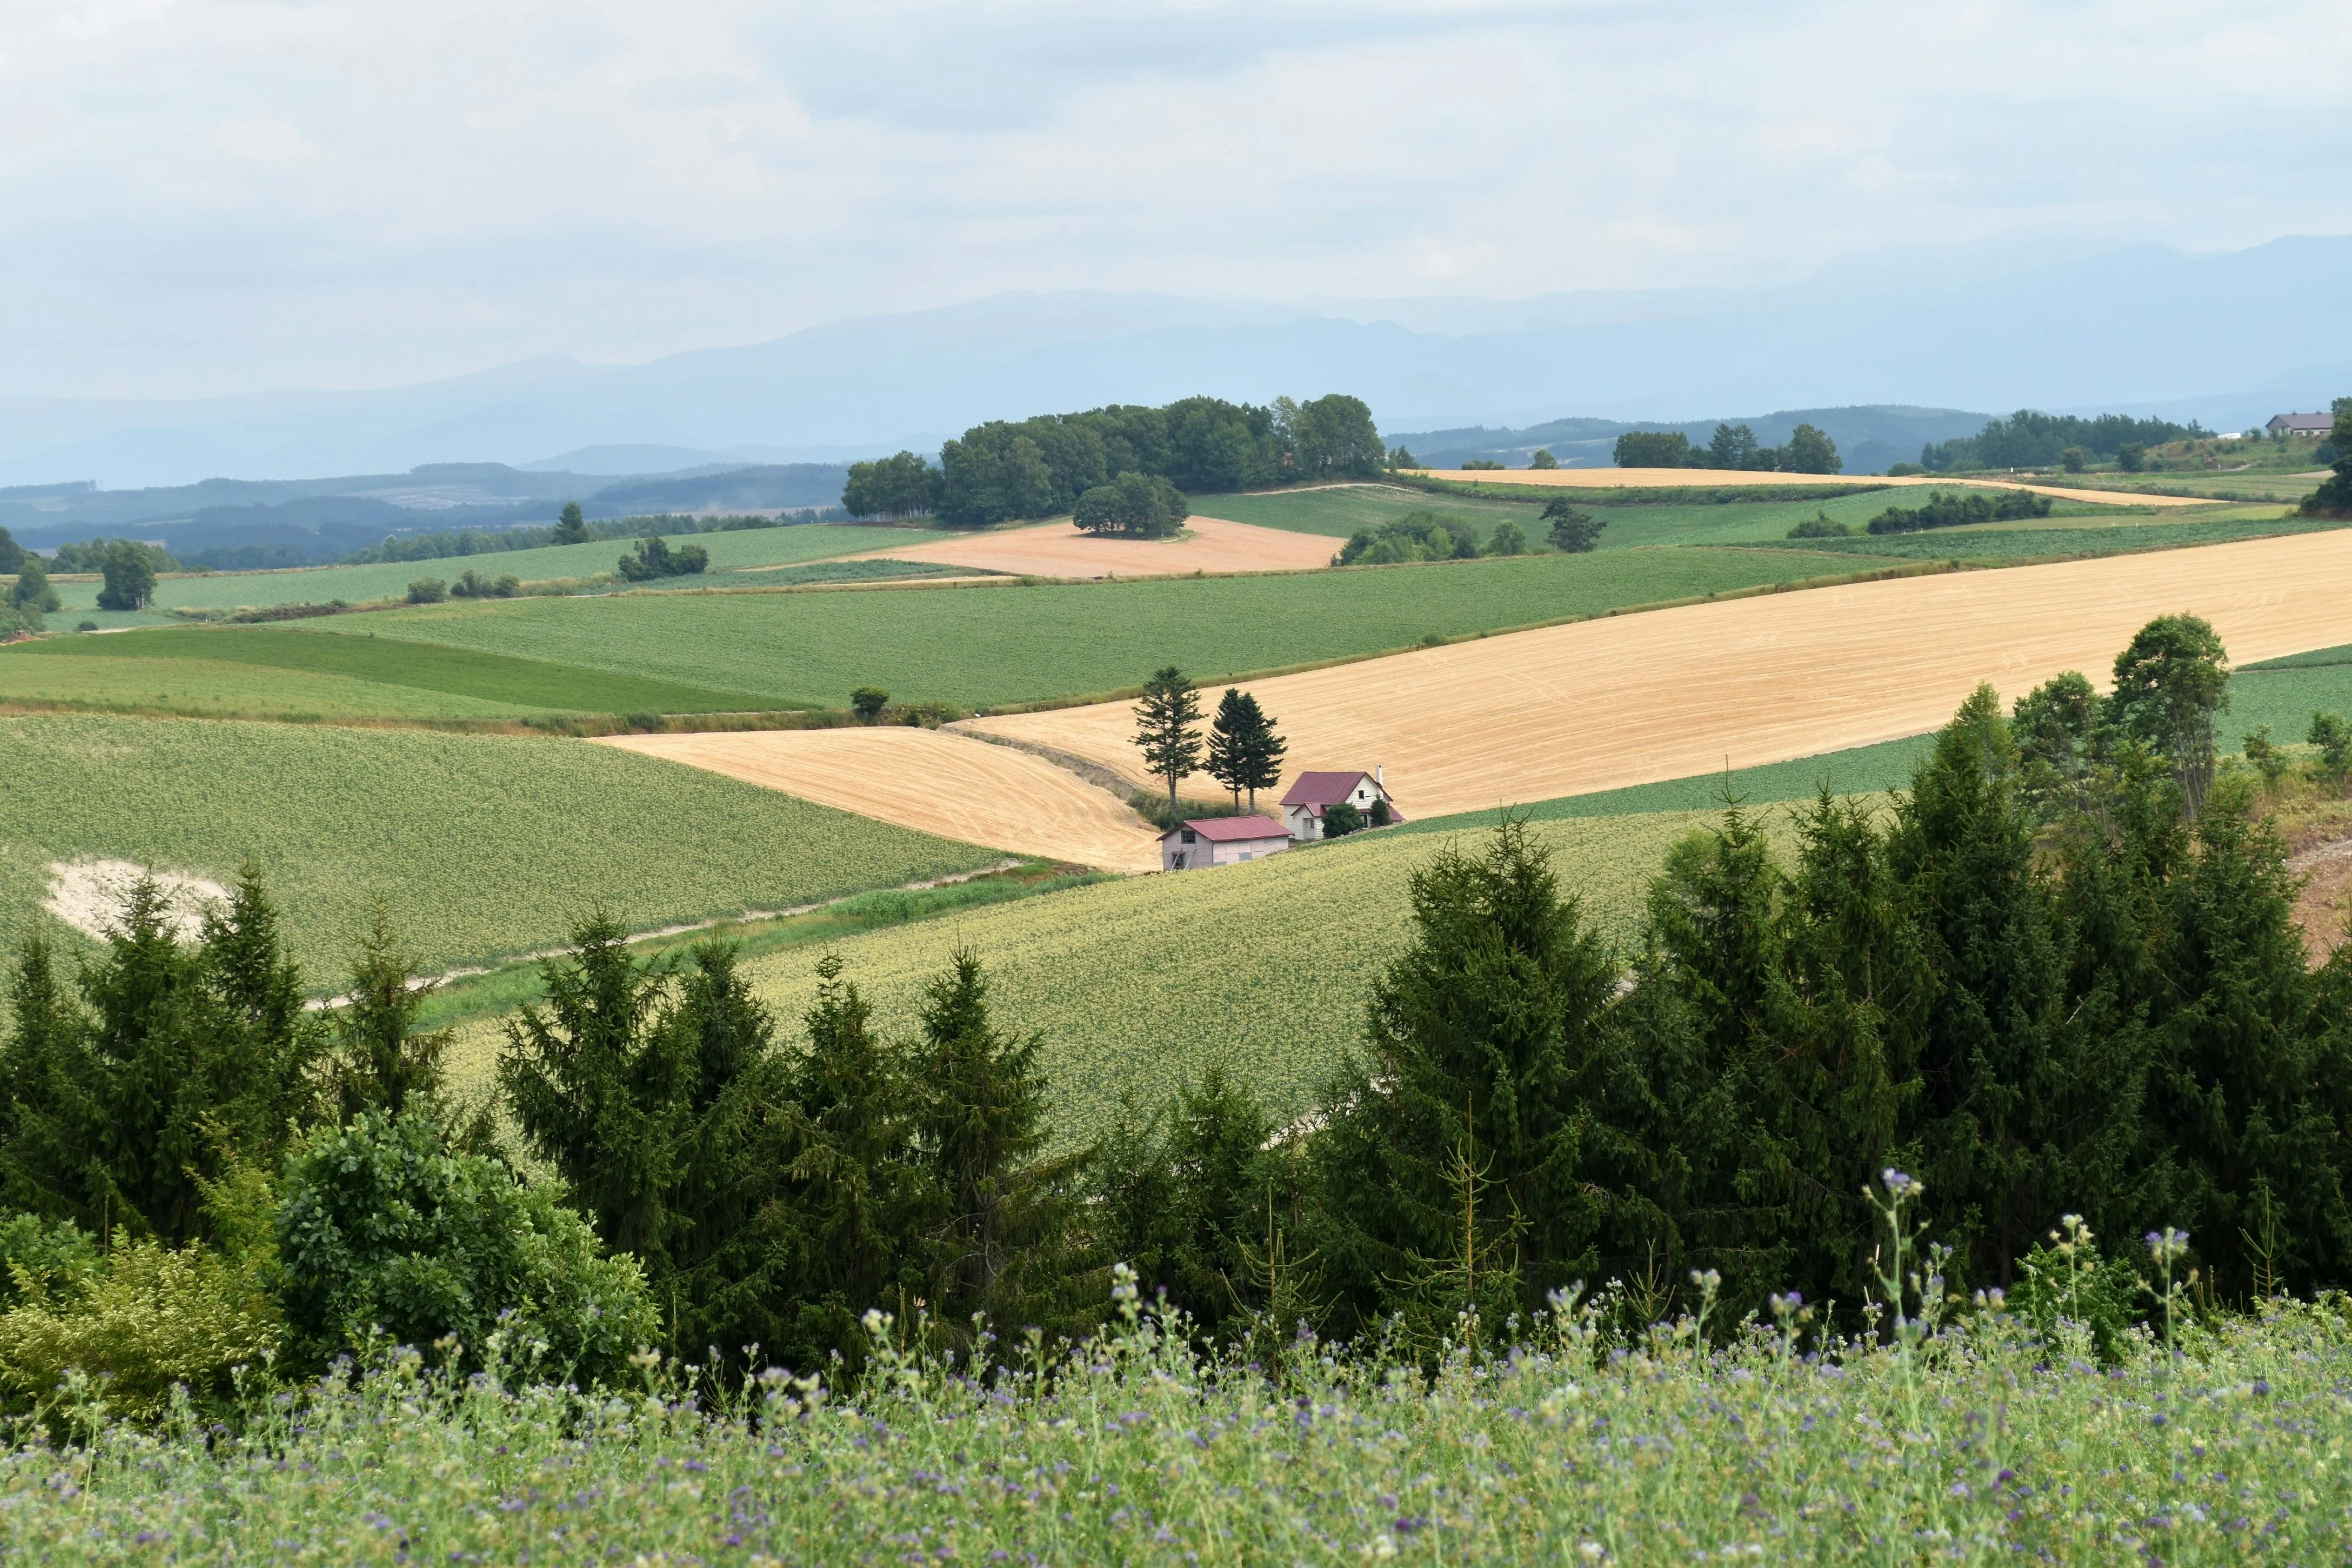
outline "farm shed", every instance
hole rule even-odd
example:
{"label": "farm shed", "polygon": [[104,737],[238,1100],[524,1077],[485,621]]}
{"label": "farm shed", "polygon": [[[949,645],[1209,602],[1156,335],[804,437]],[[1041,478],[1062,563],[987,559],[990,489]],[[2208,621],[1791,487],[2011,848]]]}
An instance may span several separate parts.
{"label": "farm shed", "polygon": [[2331,432],[2334,422],[2333,415],[2325,413],[2288,413],[2274,416],[2264,427],[2274,435],[2311,437],[2325,437]]}
{"label": "farm shed", "polygon": [[[1329,806],[1344,803],[1353,805],[1368,823],[1384,825],[1405,821],[1387,792],[1380,771],[1370,773],[1355,771],[1303,772],[1281,799],[1289,835],[1295,841],[1308,842],[1323,838],[1323,816]],[[1381,821],[1376,806],[1385,810],[1385,821]]]}
{"label": "farm shed", "polygon": [[1288,849],[1291,837],[1283,825],[1265,816],[1184,820],[1161,836],[1162,869],[1172,870],[1230,864],[1259,858]]}

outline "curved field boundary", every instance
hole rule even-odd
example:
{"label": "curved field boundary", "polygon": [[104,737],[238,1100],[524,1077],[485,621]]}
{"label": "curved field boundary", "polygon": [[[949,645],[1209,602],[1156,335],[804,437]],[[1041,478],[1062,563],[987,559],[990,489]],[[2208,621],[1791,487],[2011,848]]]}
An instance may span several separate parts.
{"label": "curved field boundary", "polygon": [[[1979,679],[2011,698],[2070,667],[2101,679],[2136,629],[2157,614],[2189,610],[2211,619],[2236,659],[2248,662],[2352,641],[2352,533],[2342,531],[2173,552],[1900,579],[1686,606],[1475,640],[1247,684],[1288,738],[1293,769],[1384,768],[1403,812],[1415,818],[1545,800],[1896,740],[1940,726]],[[1047,745],[1131,772],[1132,706],[1125,702],[971,721],[971,727]]]}
{"label": "curved field boundary", "polygon": [[1197,572],[1218,574],[1319,569],[1329,565],[1333,546],[1323,537],[1196,515],[1185,524],[1192,536],[1166,542],[1096,537],[1080,532],[1066,520],[929,542],[909,548],[874,552],[895,560],[958,565],[996,572],[1070,579],[1188,575]]}
{"label": "curved field boundary", "polygon": [[1160,863],[1157,836],[1110,794],[1031,753],[958,735],[915,728],[858,727],[831,730],[615,736],[592,742],[686,764],[898,826],[928,825],[942,837],[1119,871],[1157,870]]}
{"label": "curved field boundary", "polygon": [[1435,481],[1486,487],[1538,489],[1685,489],[1726,487],[1815,487],[1843,484],[1860,488],[1971,487],[2022,489],[2060,499],[2118,506],[2180,507],[2215,505],[2210,498],[2103,490],[2020,482],[1981,477],[1829,475],[1702,469],[1562,468],[1547,470],[1402,470]]}

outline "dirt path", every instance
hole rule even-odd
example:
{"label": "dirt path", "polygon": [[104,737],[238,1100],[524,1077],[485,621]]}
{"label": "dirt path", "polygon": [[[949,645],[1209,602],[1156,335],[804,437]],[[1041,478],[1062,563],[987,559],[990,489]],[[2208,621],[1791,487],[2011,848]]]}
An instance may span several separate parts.
{"label": "dirt path", "polygon": [[1328,565],[1340,542],[1326,537],[1194,515],[1186,524],[1192,537],[1171,541],[1147,541],[1096,537],[1080,532],[1066,520],[869,552],[848,559],[878,558],[961,565],[999,572],[1068,578],[1131,577],[1185,575],[1197,572],[1221,573],[1317,569]]}
{"label": "dirt path", "polygon": [[2052,486],[1982,477],[1824,475],[1674,468],[1564,468],[1547,470],[1409,470],[1429,479],[1486,486],[1588,489],[1643,488],[1673,489],[1752,485],[1761,487],[1834,485],[1903,487],[1974,487],[2022,489],[2060,499],[2123,506],[2181,507],[2220,504],[2210,499]]}
{"label": "dirt path", "polygon": [[[1289,740],[1291,770],[1384,767],[1398,805],[1414,818],[1486,808],[1785,760],[1916,734],[1942,724],[1979,679],[2011,699],[2061,670],[2078,668],[2101,681],[2133,633],[2155,615],[2189,610],[2211,619],[2238,663],[2352,642],[2352,530],[2088,561],[1859,584],[1607,618],[1482,639],[1256,682],[1250,688]],[[1125,702],[971,721],[971,727],[1050,746],[1131,773],[1132,706]]]}
{"label": "dirt path", "polygon": [[964,736],[915,728],[862,727],[825,730],[614,736],[594,742],[694,766],[887,822],[954,839],[1123,872],[1156,870],[1160,865],[1157,836],[1110,794],[1038,757]]}

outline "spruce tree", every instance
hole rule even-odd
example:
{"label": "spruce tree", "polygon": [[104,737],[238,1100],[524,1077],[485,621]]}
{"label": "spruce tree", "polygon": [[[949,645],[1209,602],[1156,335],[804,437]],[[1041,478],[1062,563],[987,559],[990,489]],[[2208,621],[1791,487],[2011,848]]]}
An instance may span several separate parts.
{"label": "spruce tree", "polygon": [[439,1093],[445,1079],[441,1063],[450,1037],[447,1031],[420,1035],[414,1026],[432,987],[414,984],[417,963],[394,938],[385,907],[379,900],[357,942],[343,1002],[331,1013],[337,1048],[329,1067],[328,1092],[339,1124],[371,1108],[397,1118],[415,1100],[429,1100]]}
{"label": "spruce tree", "polygon": [[1264,713],[1254,694],[1244,694],[1241,697],[1247,738],[1244,748],[1243,785],[1249,792],[1251,811],[1255,811],[1255,793],[1261,789],[1271,789],[1280,783],[1287,743],[1276,730],[1272,719]]}
{"label": "spruce tree", "polygon": [[1177,791],[1180,781],[1195,767],[1201,758],[1200,710],[1197,690],[1172,665],[1155,673],[1146,684],[1144,694],[1137,705],[1138,731],[1133,742],[1142,752],[1150,774],[1166,780],[1171,820],[1177,811]]}
{"label": "spruce tree", "polygon": [[919,1069],[914,1076],[914,1136],[930,1176],[938,1216],[933,1231],[935,1307],[944,1323],[955,1326],[979,1313],[997,1322],[1055,1326],[1066,1312],[1062,1295],[1076,1210],[1075,1182],[1086,1161],[1083,1152],[1048,1159],[1045,1082],[1037,1068],[1039,1037],[1010,1038],[997,1031],[989,1014],[986,984],[975,955],[960,950],[950,973],[927,987],[922,1009]]}
{"label": "spruce tree", "polygon": [[1249,759],[1254,730],[1242,693],[1235,688],[1225,689],[1210,731],[1205,755],[1205,772],[1230,793],[1234,808],[1238,811],[1244,788],[1249,787],[1253,772]]}

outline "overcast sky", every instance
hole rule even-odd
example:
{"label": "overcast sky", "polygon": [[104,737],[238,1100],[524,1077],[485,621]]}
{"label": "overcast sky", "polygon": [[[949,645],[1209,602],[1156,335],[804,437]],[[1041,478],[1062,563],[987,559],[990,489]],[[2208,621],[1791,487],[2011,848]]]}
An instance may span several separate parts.
{"label": "overcast sky", "polygon": [[609,361],[761,340],[843,316],[953,302],[1007,289],[1097,288],[1261,298],[1464,294],[1507,298],[1571,289],[1769,283],[1885,247],[1979,245],[2018,255],[2150,240],[2201,251],[2352,229],[2352,6],[2344,0],[1772,4],[1197,3],[632,0],[0,0],[0,392],[192,395],[289,384],[373,386],[481,368],[553,350]]}

